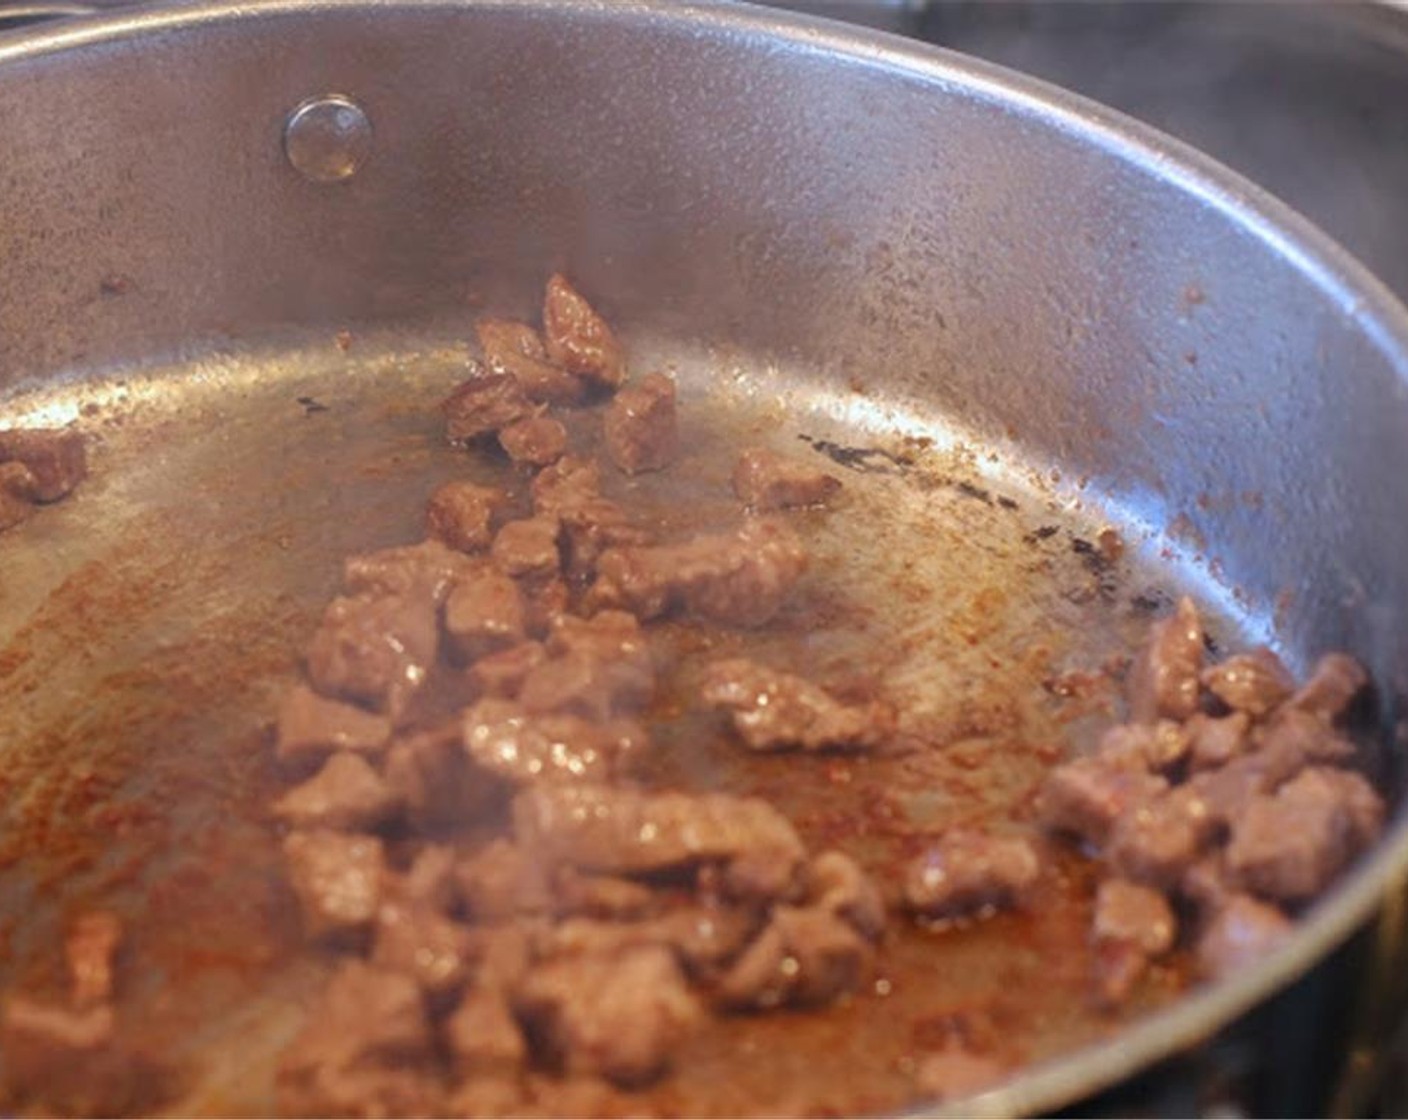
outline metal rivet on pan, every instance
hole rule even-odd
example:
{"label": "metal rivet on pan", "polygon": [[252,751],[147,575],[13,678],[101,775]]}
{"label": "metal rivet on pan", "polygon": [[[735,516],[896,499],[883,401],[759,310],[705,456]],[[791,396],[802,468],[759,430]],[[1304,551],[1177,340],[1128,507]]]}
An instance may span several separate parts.
{"label": "metal rivet on pan", "polygon": [[329,183],[345,180],[354,175],[370,152],[372,140],[371,124],[362,108],[349,98],[339,95],[329,95],[306,100],[289,115],[284,132],[284,148],[290,163],[306,178],[314,182]]}

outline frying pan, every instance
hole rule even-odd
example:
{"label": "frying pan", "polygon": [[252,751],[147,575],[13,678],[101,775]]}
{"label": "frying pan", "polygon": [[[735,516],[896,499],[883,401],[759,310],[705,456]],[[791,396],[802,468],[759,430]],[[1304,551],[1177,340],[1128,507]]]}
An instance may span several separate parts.
{"label": "frying pan", "polygon": [[[0,800],[0,986],[53,984],[58,934],[74,913],[97,903],[123,910],[133,931],[123,969],[148,1042],[185,1070],[175,1111],[265,1111],[270,1069],[322,975],[299,944],[264,804],[278,785],[265,740],[268,717],[348,553],[417,539],[423,498],[438,481],[489,469],[440,444],[433,406],[469,367],[469,322],[482,311],[530,316],[547,272],[565,268],[625,335],[634,368],[670,367],[680,381],[690,447],[680,470],[634,494],[662,521],[724,519],[722,461],[742,438],[828,456],[847,472],[847,507],[814,527],[813,635],[801,664],[820,669],[864,657],[877,633],[904,638],[880,667],[918,715],[942,726],[972,709],[975,680],[1025,698],[1054,672],[1088,668],[1131,640],[1155,605],[1188,590],[1206,605],[1219,643],[1272,640],[1298,671],[1329,647],[1354,651],[1378,681],[1373,772],[1395,803],[1404,780],[1397,726],[1408,679],[1408,311],[1303,219],[1191,150],[1063,92],[977,62],[857,30],[734,6],[639,2],[277,2],[144,8],[13,34],[0,42],[0,415],[9,424],[73,424],[89,435],[92,476],[74,496],[0,538]],[[1378,920],[1366,966],[1379,1000],[1358,1010],[1367,1031],[1387,1009],[1408,840],[1399,827],[1305,918],[1286,948],[1236,979],[1111,1023],[1055,1013],[1070,992],[1029,934],[1072,915],[1033,916],[962,941],[963,972],[990,993],[1020,985],[1050,1029],[1032,1032],[1026,1067],[993,1090],[952,1107],[972,1113],[1050,1112],[1207,1041]],[[923,803],[935,823],[1003,818],[1051,756],[969,732],[966,785],[943,768],[894,794]],[[680,767],[697,780],[784,788],[787,769],[738,773],[706,756]],[[1083,725],[1027,710],[1021,740],[1064,743]],[[1094,564],[1088,543],[1108,527],[1125,543],[1120,559]],[[865,1036],[836,1036],[861,1069]]]}

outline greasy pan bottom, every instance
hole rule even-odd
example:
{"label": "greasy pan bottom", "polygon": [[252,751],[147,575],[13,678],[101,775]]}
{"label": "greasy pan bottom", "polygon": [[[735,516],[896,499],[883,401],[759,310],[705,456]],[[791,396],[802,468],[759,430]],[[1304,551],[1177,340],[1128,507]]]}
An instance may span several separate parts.
{"label": "greasy pan bottom", "polygon": [[[119,973],[119,1022],[171,1068],[171,1113],[268,1113],[276,1056],[298,1028],[329,960],[304,949],[266,802],[281,785],[268,742],[269,717],[349,553],[420,540],[423,500],[452,477],[504,483],[509,465],[443,444],[438,403],[466,372],[465,345],[429,332],[310,342],[51,388],[11,399],[0,422],[77,422],[90,436],[91,476],[71,498],[0,538],[0,688],[5,696],[0,798],[0,989],[58,990],[64,924],[95,905],[117,909],[129,928]],[[939,416],[890,413],[866,385],[821,386],[798,374],[661,340],[633,339],[633,368],[669,365],[680,381],[684,457],[670,471],[629,481],[608,470],[608,490],[669,532],[725,526],[739,517],[726,481],[739,445],[762,443],[831,465],[846,487],[833,512],[795,515],[814,562],[795,602],[766,630],[721,641],[714,652],[745,651],[824,681],[879,683],[899,701],[919,750],[878,758],[739,757],[738,747],[692,716],[660,722],[650,781],[764,794],[791,815],[809,846],[835,845],[856,855],[885,883],[927,833],[961,822],[1028,831],[1032,792],[1046,768],[1113,714],[1114,688],[1100,670],[1123,653],[1185,581],[1170,567],[1146,566],[1133,528],[1124,554],[1100,533],[1119,522],[964,439]],[[1089,1009],[1086,940],[1092,879],[1079,861],[1055,848],[1028,908],[959,928],[921,929],[894,918],[875,989],[823,1012],[735,1017],[709,1029],[680,1055],[676,1074],[647,1094],[645,1108],[702,1114],[892,1111],[917,1102],[914,1074],[927,1052],[974,1044],[1015,1068],[1095,1043],[1175,996],[1186,981],[1186,962],[1176,955],[1118,1016]],[[700,650],[686,627],[664,630],[666,702],[673,659]],[[1230,648],[1250,626],[1203,600],[1216,639]]]}

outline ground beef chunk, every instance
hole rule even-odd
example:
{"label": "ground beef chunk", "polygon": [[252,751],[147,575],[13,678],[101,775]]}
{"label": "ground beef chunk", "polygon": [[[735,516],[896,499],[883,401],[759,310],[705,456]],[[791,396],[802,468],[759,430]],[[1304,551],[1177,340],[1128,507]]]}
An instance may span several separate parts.
{"label": "ground beef chunk", "polygon": [[463,1078],[511,1077],[522,1068],[528,1057],[527,1044],[503,992],[492,988],[475,988],[466,992],[457,1007],[445,1022],[444,1035],[456,1073]]}
{"label": "ground beef chunk", "polygon": [[428,1072],[433,1039],[418,987],[409,977],[370,966],[355,958],[344,963],[330,981],[320,1001],[280,1063],[276,1083],[279,1111],[285,1115],[378,1117],[438,1114],[441,1107],[440,1088]]}
{"label": "ground beef chunk", "polygon": [[299,685],[286,692],[277,717],[277,756],[283,762],[298,762],[308,759],[318,760],[334,750],[375,756],[382,752],[390,738],[392,729],[390,719],[369,713],[357,707],[321,697],[305,686]]}
{"label": "ground beef chunk", "polygon": [[426,510],[426,530],[428,535],[461,552],[478,552],[487,548],[492,540],[491,524],[497,511],[502,508],[506,500],[502,491],[465,481],[451,481],[440,486],[429,499]]}
{"label": "ground beef chunk", "polygon": [[704,703],[729,710],[735,731],[750,749],[764,751],[797,748],[808,751],[825,750],[868,750],[879,746],[894,733],[896,721],[893,707],[878,700],[852,707],[841,703],[820,687],[800,677],[739,658],[715,662],[707,670],[700,690]]}
{"label": "ground beef chunk", "polygon": [[540,927],[536,918],[511,923],[471,927],[476,956],[475,986],[482,990],[510,991],[516,987],[534,962],[533,940]]}
{"label": "ground beef chunk", "polygon": [[1115,822],[1138,806],[1147,803],[1169,789],[1168,783],[1161,777],[1134,766],[1112,764],[1097,757],[1077,759],[1056,767],[1043,783],[1038,804],[1041,821],[1049,828],[1070,833],[1096,845],[1104,843]]}
{"label": "ground beef chunk", "polygon": [[750,509],[764,511],[823,505],[829,502],[841,489],[841,482],[832,475],[809,467],[795,460],[761,448],[744,450],[732,473],[732,487],[736,496]]}
{"label": "ground beef chunk", "polygon": [[308,673],[313,686],[320,692],[378,706],[394,718],[423,683],[430,666],[435,662],[438,645],[438,619],[434,600],[423,594],[334,598],[307,650]]}
{"label": "ground beef chunk", "polygon": [[519,421],[502,429],[498,436],[501,447],[515,463],[537,466],[545,466],[558,460],[565,453],[567,446],[567,431],[559,421],[549,416],[537,415]]}
{"label": "ground beef chunk", "polygon": [[1180,600],[1173,615],[1154,624],[1148,642],[1131,667],[1127,684],[1132,720],[1139,723],[1150,723],[1159,717],[1184,721],[1197,710],[1199,699],[1199,675],[1203,665],[1204,639],[1202,623],[1191,600],[1186,597]]}
{"label": "ground beef chunk", "polygon": [[567,456],[537,474],[529,486],[534,512],[540,514],[553,514],[600,497],[600,467],[596,460]]}
{"label": "ground beef chunk", "polygon": [[1217,822],[1208,803],[1197,789],[1190,786],[1180,786],[1130,806],[1116,819],[1109,833],[1105,853],[1112,865],[1124,876],[1165,889],[1171,889],[1200,857],[1215,833]]}
{"label": "ground beef chunk", "polygon": [[344,564],[344,585],[351,594],[371,596],[403,596],[429,599],[435,606],[441,605],[458,581],[478,573],[483,563],[464,555],[438,540],[426,540],[415,545],[389,548],[370,553],[348,557]]}
{"label": "ground beef chunk", "polygon": [[1007,1067],[994,1057],[975,1053],[958,1046],[951,1046],[941,1051],[927,1055],[918,1062],[914,1075],[915,1085],[921,1092],[940,1101],[954,1100],[974,1094],[992,1086],[1007,1074]]}
{"label": "ground beef chunk", "polygon": [[323,830],[290,833],[284,840],[283,849],[288,875],[302,908],[305,927],[312,936],[340,933],[367,927],[374,920],[381,897],[386,864],[382,842],[374,837]]}
{"label": "ground beef chunk", "polygon": [[491,841],[477,853],[461,861],[456,869],[456,879],[461,898],[472,917],[481,922],[508,921],[523,914],[546,914],[552,909],[553,901],[548,872],[534,854],[506,840],[499,838]]}
{"label": "ground beef chunk", "polygon": [[1288,701],[1288,707],[1319,717],[1328,722],[1338,719],[1354,700],[1369,684],[1368,675],[1361,665],[1351,657],[1342,653],[1329,653],[1320,658],[1307,681]]}
{"label": "ground beef chunk", "polygon": [[541,515],[528,519],[509,522],[500,529],[492,545],[491,554],[496,565],[509,576],[524,578],[548,578],[560,572],[561,560],[558,541],[561,528],[558,519],[550,515]]}
{"label": "ground beef chunk", "polygon": [[1289,938],[1294,924],[1281,911],[1247,895],[1234,894],[1227,897],[1208,923],[1196,946],[1197,958],[1202,971],[1213,978],[1228,978],[1254,965],[1274,951]]}
{"label": "ground beef chunk", "polygon": [[27,470],[29,477],[22,492],[14,495],[35,502],[53,502],[68,494],[87,474],[86,450],[83,436],[79,432],[56,429],[11,429],[0,431],[0,464],[19,463]]}
{"label": "ground beef chunk", "polygon": [[468,929],[427,905],[414,903],[404,898],[389,898],[382,901],[376,912],[371,960],[377,968],[411,977],[428,995],[439,996],[458,991],[468,977],[471,963],[472,943]]}
{"label": "ground beef chunk", "polygon": [[1232,656],[1204,671],[1201,678],[1204,686],[1232,710],[1259,717],[1271,711],[1290,695],[1295,686],[1290,673],[1274,652],[1263,647],[1246,653]]}
{"label": "ground beef chunk", "polygon": [[532,715],[514,701],[486,697],[463,714],[463,744],[471,759],[480,769],[517,785],[539,782],[603,782],[622,773],[646,744],[644,732],[632,721],[616,720],[600,723],[567,713]]}
{"label": "ground beef chunk", "polygon": [[620,389],[606,409],[603,419],[604,444],[608,456],[619,469],[630,474],[663,469],[675,460],[680,450],[676,406],[676,389],[674,381],[660,373],[653,373]]}
{"label": "ground beef chunk", "polygon": [[1248,749],[1251,718],[1244,712],[1235,712],[1219,719],[1198,712],[1186,724],[1190,744],[1189,767],[1191,771],[1214,769],[1242,755]]}
{"label": "ground beef chunk", "polygon": [[694,975],[706,978],[715,977],[722,968],[736,958],[756,932],[759,924],[756,911],[750,909],[701,905],[674,908],[651,923],[656,935],[673,949],[683,966]]}
{"label": "ground beef chunk", "polygon": [[288,791],[273,804],[274,815],[291,826],[302,829],[371,830],[387,823],[400,811],[400,801],[396,793],[364,759],[350,752],[338,752],[330,757],[315,776]]}
{"label": "ground beef chunk", "polygon": [[502,319],[481,319],[476,324],[476,332],[483,352],[485,363],[492,372],[512,376],[527,397],[534,401],[572,404],[583,396],[584,382],[552,364],[538,332],[526,324]]}
{"label": "ground beef chunk", "polygon": [[1103,881],[1097,892],[1091,938],[1094,944],[1096,994],[1102,1004],[1116,1005],[1126,1000],[1152,960],[1170,951],[1177,933],[1176,920],[1167,900],[1158,892],[1121,879]]}
{"label": "ground beef chunk", "polygon": [[124,927],[117,915],[107,911],[93,911],[81,915],[74,923],[65,940],[65,955],[71,981],[71,1003],[83,1009],[112,999],[114,962]]}
{"label": "ground beef chunk", "polygon": [[510,577],[493,570],[485,570],[458,583],[446,602],[444,614],[444,625],[450,647],[458,658],[467,662],[522,643],[526,635],[525,606],[519,587]]}
{"label": "ground beef chunk", "polygon": [[783,1005],[820,1006],[858,989],[874,958],[870,944],[856,929],[835,914],[821,908],[778,905],[769,923],[720,980],[717,991],[720,1001],[729,1008],[769,1008]]}
{"label": "ground beef chunk", "polygon": [[387,783],[404,806],[409,821],[417,829],[432,832],[472,820],[499,802],[504,791],[495,784],[484,782],[482,773],[471,766],[463,750],[461,721],[457,718],[429,730],[406,735],[397,739],[387,752],[384,774]]}
{"label": "ground beef chunk", "polygon": [[701,1010],[671,952],[658,946],[642,946],[611,955],[570,956],[550,961],[533,969],[519,987],[514,1000],[517,1012],[551,1055],[570,1074],[602,1075],[623,1086],[645,1083],[664,1071],[677,1047],[694,1032],[702,1017]]}
{"label": "ground beef chunk", "polygon": [[1358,851],[1378,837],[1382,822],[1382,803],[1376,792],[1360,776],[1344,771],[1317,767],[1308,769],[1280,787],[1274,795],[1256,795],[1233,823],[1225,860],[1230,877],[1251,893],[1284,902],[1303,902],[1319,894]]}
{"label": "ground beef chunk", "polygon": [[622,349],[612,330],[561,274],[555,274],[548,281],[543,309],[544,339],[549,359],[568,372],[592,384],[613,388],[620,386],[625,377],[625,363]]}
{"label": "ground beef chunk", "polygon": [[446,423],[445,431],[448,442],[462,444],[493,434],[536,413],[536,408],[513,375],[488,373],[471,377],[456,388],[442,405]]}
{"label": "ground beef chunk", "polygon": [[610,548],[597,561],[598,576],[589,596],[594,606],[625,608],[645,621],[680,606],[704,619],[728,625],[759,626],[773,618],[807,567],[807,556],[794,532],[778,522],[761,520],[749,523],[734,533],[703,535],[681,545]]}
{"label": "ground beef chunk", "polygon": [[1025,838],[1013,836],[1000,837],[974,831],[953,830],[911,863],[904,873],[903,894],[905,904],[914,912],[927,918],[950,918],[1013,905],[1033,886],[1040,874],[1040,861],[1034,846]]}
{"label": "ground beef chunk", "polygon": [[468,671],[468,679],[482,695],[511,699],[518,697],[525,680],[532,671],[547,660],[548,655],[542,643],[535,641],[527,641],[482,657],[475,661]]}
{"label": "ground beef chunk", "polygon": [[513,802],[514,830],[521,844],[551,860],[596,872],[634,874],[711,861],[725,861],[751,855],[790,870],[799,864],[805,851],[791,823],[764,800],[715,794],[646,793],[628,789],[585,785],[541,785],[522,790]]}

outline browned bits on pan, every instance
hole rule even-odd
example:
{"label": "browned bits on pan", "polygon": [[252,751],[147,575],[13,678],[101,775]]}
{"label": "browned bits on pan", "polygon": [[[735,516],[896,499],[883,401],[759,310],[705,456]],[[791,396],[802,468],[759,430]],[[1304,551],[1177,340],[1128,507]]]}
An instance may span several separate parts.
{"label": "browned bits on pan", "polygon": [[0,532],[24,520],[32,513],[34,504],[55,502],[66,495],[87,476],[86,448],[82,435],[74,430],[36,429],[0,430]]}
{"label": "browned bits on pan", "polygon": [[610,388],[618,387],[625,379],[624,355],[614,332],[562,275],[556,273],[548,280],[543,309],[544,337],[547,352],[552,361],[570,373],[591,383]]}

